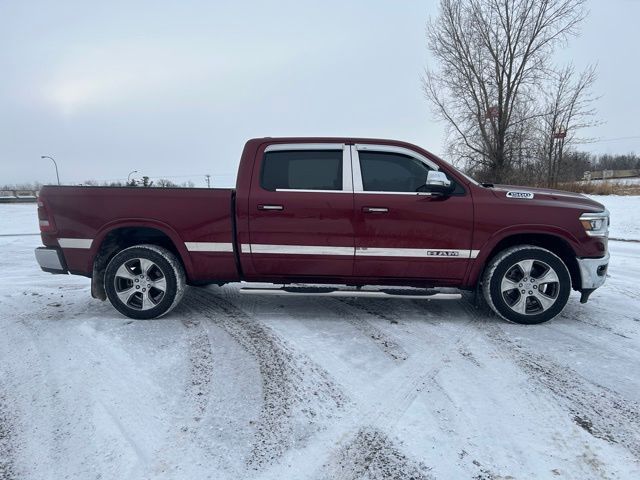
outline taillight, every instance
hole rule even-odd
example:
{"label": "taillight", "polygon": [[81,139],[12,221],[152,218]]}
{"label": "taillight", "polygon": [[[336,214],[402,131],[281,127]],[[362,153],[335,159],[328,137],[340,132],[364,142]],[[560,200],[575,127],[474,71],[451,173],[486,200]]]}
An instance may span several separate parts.
{"label": "taillight", "polygon": [[43,199],[38,199],[37,203],[37,207],[40,231],[42,232],[49,233],[56,231],[55,224],[53,218],[48,209],[46,203]]}

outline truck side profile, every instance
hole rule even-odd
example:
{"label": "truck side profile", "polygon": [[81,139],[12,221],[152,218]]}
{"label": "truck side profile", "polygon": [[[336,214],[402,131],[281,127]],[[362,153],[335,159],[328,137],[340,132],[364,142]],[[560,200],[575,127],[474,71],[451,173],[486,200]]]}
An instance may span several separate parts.
{"label": "truck side profile", "polygon": [[[608,213],[602,205],[581,195],[554,190],[479,184],[426,150],[404,142],[375,139],[337,138],[260,138],[247,141],[240,160],[236,189],[209,189],[46,186],[40,191],[38,210],[43,247],[36,249],[36,258],[45,272],[82,275],[92,279],[92,296],[102,300],[109,299],[116,309],[131,318],[156,318],[170,311],[179,302],[185,287],[243,281],[286,285],[275,293],[369,294],[438,297],[433,288],[448,287],[481,291],[494,312],[510,321],[533,324],[549,320],[562,311],[572,289],[581,292],[583,303],[605,280],[608,261]],[[325,285],[325,287],[300,287],[296,285]],[[253,291],[269,293],[268,288]]]}

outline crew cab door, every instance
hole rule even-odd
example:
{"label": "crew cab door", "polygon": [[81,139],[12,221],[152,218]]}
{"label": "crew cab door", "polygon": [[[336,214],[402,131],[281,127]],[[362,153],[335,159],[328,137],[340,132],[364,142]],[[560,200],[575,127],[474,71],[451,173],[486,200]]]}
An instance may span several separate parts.
{"label": "crew cab door", "polygon": [[463,278],[470,259],[478,253],[471,251],[473,216],[472,199],[459,184],[451,195],[444,196],[431,193],[425,185],[428,171],[439,168],[436,163],[410,149],[385,145],[354,145],[352,150],[355,216],[355,242],[356,252],[354,275],[363,277],[449,280],[452,284]]}
{"label": "crew cab door", "polygon": [[354,256],[353,195],[350,153],[350,148],[342,144],[321,143],[317,144],[274,144],[267,147],[261,157],[256,160],[249,199],[249,232],[250,244],[241,244],[242,254],[250,252],[255,273],[260,276],[313,277],[340,277],[352,275]]}

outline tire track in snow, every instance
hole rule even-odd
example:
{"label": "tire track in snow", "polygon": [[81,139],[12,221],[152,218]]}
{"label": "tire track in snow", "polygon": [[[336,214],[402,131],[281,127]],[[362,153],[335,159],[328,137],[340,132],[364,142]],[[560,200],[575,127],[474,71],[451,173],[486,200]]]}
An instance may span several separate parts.
{"label": "tire track in snow", "polygon": [[335,452],[331,461],[326,467],[325,479],[358,480],[363,478],[376,479],[401,480],[411,479],[416,480],[429,480],[434,478],[430,473],[428,467],[422,463],[414,461],[401,452],[391,440],[381,431],[370,427],[366,427],[359,430],[351,440]]}
{"label": "tire track in snow", "polygon": [[193,318],[192,310],[189,316],[182,319],[182,324],[189,330],[188,345],[189,352],[188,356],[190,364],[190,377],[186,389],[186,396],[193,404],[194,411],[193,420],[198,421],[203,417],[206,412],[209,401],[208,391],[212,380],[213,373],[212,349],[209,337],[198,319]]}
{"label": "tire track in snow", "polygon": [[[296,443],[303,442],[321,427],[322,421],[331,418],[344,408],[347,399],[334,383],[327,373],[305,356],[295,352],[270,329],[224,298],[199,291],[190,296],[189,303],[206,317],[222,328],[256,359],[261,373],[263,402],[259,418],[255,426],[255,440],[247,462],[248,466],[259,469],[277,460]],[[304,418],[303,422],[296,422],[297,418]]]}
{"label": "tire track in snow", "polygon": [[[428,326],[426,332],[421,329],[409,331],[408,341],[422,346],[425,340],[421,335],[428,335],[433,347],[428,349],[418,358],[409,357],[406,361],[399,363],[385,375],[378,379],[346,413],[344,420],[332,426],[328,431],[321,433],[308,453],[301,449],[297,450],[295,457],[290,456],[286,459],[293,472],[297,470],[302,472],[317,471],[320,478],[329,478],[335,474],[335,466],[341,463],[335,459],[342,457],[339,452],[343,451],[361,431],[377,431],[381,435],[387,435],[383,432],[391,431],[422,392],[433,384],[435,378],[442,369],[447,368],[447,360],[449,355],[457,350],[462,343],[470,337],[478,335],[478,331],[470,324],[476,320],[476,314],[469,316],[464,308],[456,312],[464,321],[453,324],[451,335],[442,336],[432,330],[432,325],[426,320],[416,324]],[[397,304],[392,300],[384,300],[390,302],[386,313],[376,311],[372,313],[376,319],[384,315],[386,320],[398,318],[392,311]],[[335,445],[334,449],[318,457],[316,448],[319,444],[324,451],[327,445]],[[385,391],[385,395],[375,395],[379,391]],[[366,477],[364,478],[387,478],[385,477]],[[410,322],[411,327],[416,326]]]}
{"label": "tire track in snow", "polygon": [[338,299],[339,308],[344,311],[343,305],[350,307],[348,314],[344,318],[362,333],[373,341],[379,349],[395,361],[403,361],[408,359],[409,355],[392,336],[388,334],[369,321],[361,315],[354,315],[352,310],[359,310],[376,318],[398,323],[395,320],[379,314],[366,305],[362,305],[358,302],[352,299]]}
{"label": "tire track in snow", "polygon": [[[14,462],[13,458],[16,439],[14,438],[13,427],[13,422],[7,406],[6,398],[0,390],[0,480],[13,480],[18,478],[16,474]],[[4,385],[0,388],[4,389]]]}
{"label": "tire track in snow", "polygon": [[546,356],[530,351],[508,338],[498,326],[491,327],[485,323],[487,334],[524,372],[535,383],[548,390],[563,403],[570,415],[573,422],[593,436],[611,443],[621,445],[637,458],[640,458],[640,405],[635,402],[627,400],[608,388],[589,381],[568,367],[562,366]]}

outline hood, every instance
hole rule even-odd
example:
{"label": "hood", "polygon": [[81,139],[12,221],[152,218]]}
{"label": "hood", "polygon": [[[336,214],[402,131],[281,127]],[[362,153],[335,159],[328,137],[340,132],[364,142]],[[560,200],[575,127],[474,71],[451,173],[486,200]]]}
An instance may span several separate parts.
{"label": "hood", "polygon": [[509,185],[495,185],[492,187],[488,187],[496,197],[508,200],[512,200],[520,202],[555,202],[567,204],[593,212],[605,211],[605,206],[581,194],[567,191],[543,188],[515,186]]}

